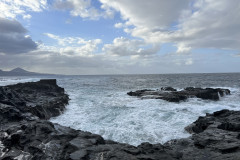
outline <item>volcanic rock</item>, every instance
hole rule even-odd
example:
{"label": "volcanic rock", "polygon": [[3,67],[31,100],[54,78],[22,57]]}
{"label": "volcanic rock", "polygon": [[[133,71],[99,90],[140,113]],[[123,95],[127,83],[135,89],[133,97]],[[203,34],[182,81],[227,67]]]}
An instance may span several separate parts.
{"label": "volcanic rock", "polygon": [[[67,95],[64,93],[64,89],[56,85],[56,80],[42,80],[39,82],[32,82],[1,87],[0,88],[0,160],[7,160],[17,159],[30,160],[114,160],[198,160],[231,160],[240,159],[240,111],[235,111],[223,110],[201,117],[185,129],[193,134],[188,138],[168,141],[166,144],[157,144],[143,143],[138,146],[133,146],[128,144],[120,143],[109,140],[105,140],[99,135],[69,128],[47,121],[51,117],[59,115],[63,110],[69,99]],[[142,93],[147,92],[154,96],[159,96],[156,91],[148,90],[144,90],[137,92],[133,92],[130,94],[140,96]],[[199,89],[189,88],[185,90],[188,93],[198,93]],[[163,91],[169,94],[178,91]],[[228,91],[222,92],[218,89],[219,95],[223,94]],[[200,89],[200,91],[205,92],[205,90]],[[211,89],[211,95],[213,90]]]}
{"label": "volcanic rock", "polygon": [[26,120],[39,118],[42,119],[48,119],[52,117],[60,115],[64,111],[65,107],[69,100],[68,95],[64,94],[64,89],[56,85],[56,79],[50,80],[41,80],[38,82],[19,83],[19,84],[0,87],[0,121],[3,123],[7,121],[14,121],[26,119]]}
{"label": "volcanic rock", "polygon": [[199,117],[194,123],[186,127],[186,130],[194,134],[190,137],[185,139],[173,140],[168,142],[164,144],[165,151],[175,157],[177,157],[181,153],[180,159],[189,160],[193,159],[198,160],[204,159],[209,160],[226,160],[224,159],[231,160],[240,159],[240,143],[239,136],[240,132],[239,128],[240,124],[240,111],[221,110],[213,113],[214,114],[207,114],[203,117]]}
{"label": "volcanic rock", "polygon": [[219,98],[225,95],[229,95],[230,94],[230,90],[228,89],[223,89],[219,88],[215,89],[211,88],[207,88],[203,89],[204,88],[198,88],[190,87],[183,89],[185,90],[178,91],[175,89],[171,87],[164,87],[160,89],[162,90],[150,90],[146,89],[142,90],[138,90],[134,92],[131,91],[127,93],[130,96],[135,96],[139,97],[143,99],[162,99],[171,102],[178,102],[186,100],[188,98],[194,97],[203,99],[208,100],[219,100]]}

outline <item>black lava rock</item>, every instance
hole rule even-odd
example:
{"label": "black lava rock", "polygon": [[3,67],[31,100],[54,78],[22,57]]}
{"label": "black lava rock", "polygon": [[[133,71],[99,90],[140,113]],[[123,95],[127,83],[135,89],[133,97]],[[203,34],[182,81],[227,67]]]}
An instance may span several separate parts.
{"label": "black lava rock", "polygon": [[204,88],[206,89],[201,88],[197,88],[191,87],[185,88],[184,90],[178,91],[175,89],[171,87],[162,87],[160,91],[158,90],[150,90],[146,89],[142,90],[138,90],[134,92],[128,92],[127,94],[131,96],[135,96],[139,97],[143,99],[162,99],[171,102],[178,102],[186,100],[186,99],[191,97],[195,97],[207,100],[219,100],[219,97],[221,97],[225,95],[229,95],[231,90],[218,88],[217,89],[209,88]]}
{"label": "black lava rock", "polygon": [[[204,117],[199,117],[199,119],[185,129],[194,134],[188,138],[168,141],[166,144],[157,144],[143,143],[137,147],[104,139],[99,135],[73,129],[49,122],[48,119],[54,116],[58,116],[64,109],[69,100],[68,96],[64,93],[64,89],[57,86],[56,80],[42,80],[39,82],[33,82],[0,87],[0,159],[7,160],[13,159],[38,160],[125,160],[204,160],[231,160],[240,159],[240,111],[221,110],[212,114],[208,114]],[[187,97],[200,94],[203,97],[210,97],[210,99],[215,99],[215,94],[217,91],[220,95],[229,94],[228,90],[216,89],[205,89],[187,88],[183,91],[165,91],[161,91],[165,95],[162,99],[173,101],[185,100]],[[160,97],[159,92],[151,90],[141,90],[134,92],[129,92],[128,95],[143,97],[147,95],[152,96]]]}

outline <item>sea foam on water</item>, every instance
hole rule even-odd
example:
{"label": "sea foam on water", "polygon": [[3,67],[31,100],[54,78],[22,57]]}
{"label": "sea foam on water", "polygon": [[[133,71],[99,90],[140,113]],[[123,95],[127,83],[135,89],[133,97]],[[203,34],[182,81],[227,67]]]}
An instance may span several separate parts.
{"label": "sea foam on water", "polygon": [[[222,109],[239,110],[240,106],[240,86],[239,84],[240,74],[191,74],[183,75],[145,75],[99,76],[70,76],[56,77],[58,85],[64,87],[71,100],[65,111],[62,115],[51,119],[52,122],[78,129],[102,135],[105,139],[109,139],[120,142],[127,143],[134,145],[138,145],[143,142],[158,143],[163,143],[169,140],[187,137],[191,135],[183,129],[188,125],[195,121],[199,116],[203,116],[207,113],[211,113]],[[125,93],[139,89],[159,89],[166,86],[170,86],[180,90],[188,86],[198,87],[227,88],[231,90],[231,95],[224,96],[218,101],[204,100],[196,98],[190,98],[186,101],[178,103],[169,102],[158,99],[142,99],[135,97],[130,97]],[[30,81],[37,81],[43,77],[5,77],[0,81],[0,85],[5,85]]]}

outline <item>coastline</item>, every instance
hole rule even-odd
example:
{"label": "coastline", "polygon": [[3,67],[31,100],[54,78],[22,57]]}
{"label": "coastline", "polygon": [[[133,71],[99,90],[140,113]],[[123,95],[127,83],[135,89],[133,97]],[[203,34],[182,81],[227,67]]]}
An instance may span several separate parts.
{"label": "coastline", "polygon": [[126,144],[105,140],[101,136],[91,133],[73,129],[49,122],[48,119],[61,114],[69,100],[63,89],[56,85],[56,80],[43,80],[39,82],[31,82],[1,87],[1,93],[5,99],[0,101],[1,111],[1,129],[0,138],[4,145],[4,150],[0,151],[2,159],[24,158],[27,159],[157,159],[219,159],[236,159],[240,157],[239,148],[240,144],[239,140],[240,126],[238,119],[240,119],[239,112],[224,110],[212,114],[208,114],[204,117],[202,117],[186,128],[193,133],[189,138],[180,139],[176,140],[172,140],[164,144],[157,144],[143,143],[137,147]]}

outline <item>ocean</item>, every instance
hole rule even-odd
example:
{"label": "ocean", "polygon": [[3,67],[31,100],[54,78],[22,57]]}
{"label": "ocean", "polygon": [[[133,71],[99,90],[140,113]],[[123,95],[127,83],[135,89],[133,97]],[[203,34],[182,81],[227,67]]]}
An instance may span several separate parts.
{"label": "ocean", "polygon": [[[148,75],[109,75],[87,76],[74,76],[28,77],[0,77],[0,86],[39,80],[43,78],[56,78],[59,86],[63,87],[70,98],[69,104],[63,114],[50,120],[52,122],[77,129],[94,133],[103,136],[104,138],[124,143],[128,143],[134,145],[138,145],[143,142],[158,143],[163,143],[169,140],[183,138],[190,136],[183,128],[195,121],[199,116],[203,116],[207,113],[211,113],[223,109],[240,110],[240,73],[218,73],[214,74],[170,74]],[[126,92],[142,89],[158,89],[168,86],[181,90],[186,87],[198,87],[227,88],[231,90],[231,95],[221,97],[219,101],[204,100],[196,98],[190,98],[186,101],[178,103],[169,102],[158,99],[142,99],[135,97],[128,96]]]}

